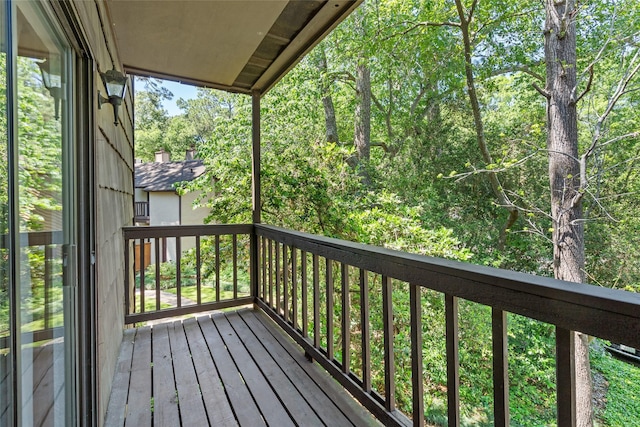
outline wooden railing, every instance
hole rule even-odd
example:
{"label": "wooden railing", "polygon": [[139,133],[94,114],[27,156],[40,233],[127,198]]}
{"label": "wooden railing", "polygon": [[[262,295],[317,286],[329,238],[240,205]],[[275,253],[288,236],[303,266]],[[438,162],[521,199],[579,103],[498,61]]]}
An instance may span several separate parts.
{"label": "wooden railing", "polygon": [[147,202],[140,202],[136,201],[134,207],[135,205],[135,215],[134,217],[135,221],[148,221],[150,217],[149,210],[149,203]]}
{"label": "wooden railing", "polygon": [[[125,253],[125,319],[126,324],[249,304],[253,302],[250,280],[251,243],[252,225],[204,225],[200,226],[172,226],[124,227]],[[135,264],[144,262],[145,258],[152,260],[147,268]],[[148,258],[144,253],[150,247],[152,254]]]}
{"label": "wooden railing", "polygon": [[[640,348],[640,295],[587,285],[564,282],[542,277],[416,255],[292,231],[265,225],[255,225],[259,249],[260,264],[257,304],[300,344],[308,355],[319,363],[386,425],[406,425],[410,421],[396,409],[396,379],[394,357],[401,349],[394,347],[394,336],[402,332],[410,336],[412,395],[412,421],[415,426],[424,426],[423,363],[423,301],[425,292],[442,294],[444,305],[446,352],[448,425],[460,426],[459,326],[458,307],[461,299],[491,307],[494,405],[495,426],[509,425],[509,390],[507,338],[507,311],[554,325],[556,332],[556,360],[557,418],[559,426],[575,425],[575,384],[572,379],[574,358],[573,330],[633,347]],[[372,366],[371,352],[375,341],[371,323],[372,310],[381,311],[382,327],[375,335],[382,335],[384,370],[383,384],[376,390],[372,385],[372,369],[380,370],[381,366]],[[398,282],[403,283],[409,295],[407,307],[394,304]],[[408,311],[410,331],[395,331],[399,320]]]}
{"label": "wooden railing", "polygon": [[[425,302],[426,296],[438,295],[443,306],[442,352],[446,370],[447,419],[450,426],[460,426],[460,336],[459,301],[464,300],[490,307],[493,374],[493,420],[496,426],[509,426],[509,378],[507,332],[507,312],[527,317],[555,326],[557,416],[558,426],[575,425],[575,395],[573,330],[640,349],[640,295],[627,292],[559,281],[548,278],[411,254],[263,225],[225,226],[130,227],[125,229],[127,281],[125,298],[127,306],[126,322],[130,323],[212,309],[254,303],[268,314],[303,348],[307,356],[320,364],[385,425],[423,425],[425,410],[423,351],[424,328],[431,326],[423,316],[433,311]],[[181,240],[176,240],[176,306],[163,309],[159,280],[160,253],[167,245],[165,239],[195,237],[196,243],[188,257],[195,257],[197,295],[203,286],[199,272],[207,265],[217,273],[207,285],[218,291],[212,302],[198,299],[190,305],[180,304],[180,295],[184,276]],[[398,334],[408,335],[411,379],[410,410],[398,408],[396,360],[406,348],[398,348]],[[132,285],[135,268],[131,264],[131,245],[136,240],[150,239],[155,252],[150,268],[156,269],[155,279],[148,281],[144,269],[136,280],[144,285],[135,290]],[[232,273],[233,295],[220,299],[221,263],[226,263],[227,277]],[[240,266],[249,270],[243,277],[250,277],[250,292],[241,293],[236,279]],[[155,297],[154,308],[145,308],[144,291],[149,281]],[[242,257],[237,253],[240,235],[244,240]],[[220,241],[223,237],[231,242],[223,252]],[[372,363],[374,353],[383,363]],[[380,324],[373,325],[373,318],[381,319]],[[133,310],[137,298],[140,310]]]}
{"label": "wooden railing", "polygon": [[[42,328],[23,333],[22,343],[38,342],[62,336],[63,329],[61,324],[56,325],[53,321],[56,316],[61,322],[62,316],[61,309],[57,303],[60,297],[53,299],[52,292],[56,281],[58,286],[62,287],[62,267],[61,254],[63,243],[63,236],[62,231],[43,231],[37,232],[20,233],[20,248],[29,247],[32,252],[42,251],[42,258],[34,257],[33,261],[26,257],[29,267],[24,269],[32,275],[31,293],[42,293]],[[9,344],[8,330],[2,330],[0,334],[0,349],[8,348]],[[0,238],[0,248],[4,249],[8,247],[7,236],[3,234]],[[28,312],[32,310],[36,311],[36,307],[24,308]],[[25,299],[24,304],[28,304]],[[8,319],[8,315],[4,317]]]}

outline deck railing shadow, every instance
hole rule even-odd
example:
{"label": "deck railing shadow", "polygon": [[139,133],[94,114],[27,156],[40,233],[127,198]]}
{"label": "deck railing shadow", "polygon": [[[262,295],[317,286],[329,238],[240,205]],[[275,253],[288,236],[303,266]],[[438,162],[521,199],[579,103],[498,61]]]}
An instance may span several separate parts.
{"label": "deck railing shadow", "polygon": [[[125,246],[128,277],[126,285],[127,323],[252,303],[264,311],[303,348],[308,358],[314,359],[385,425],[423,425],[425,410],[423,351],[423,323],[425,295],[437,295],[442,301],[444,351],[448,425],[460,425],[459,301],[464,300],[490,307],[493,369],[493,420],[496,425],[509,425],[509,378],[507,334],[507,312],[552,324],[555,330],[557,425],[571,425],[575,417],[575,395],[573,330],[632,347],[640,347],[640,295],[582,284],[564,282],[553,279],[412,254],[293,231],[271,226],[257,225],[151,227],[125,228]],[[194,245],[196,272],[211,264],[219,282],[222,262],[230,265],[233,277],[237,277],[239,264],[250,271],[242,273],[251,280],[247,295],[239,293],[237,280],[233,278],[233,293],[227,300],[202,301],[199,296],[195,304],[161,309],[158,273],[155,277],[155,309],[144,309],[144,292],[132,286],[135,269],[130,259],[134,239],[151,239],[157,266],[161,257],[162,239],[176,238],[176,266],[182,266],[180,240],[188,236],[196,239]],[[399,350],[394,344],[401,316],[409,318],[408,331],[400,331],[410,337],[411,410],[400,411],[397,407],[395,357]],[[222,236],[231,236],[231,251],[220,250]],[[213,250],[202,251],[204,236],[213,236]],[[372,363],[372,348],[382,353],[383,365]],[[381,318],[381,324],[373,330],[371,321],[373,309]],[[181,270],[177,267],[176,276],[178,301],[180,297]],[[238,256],[237,236],[242,236],[244,251]],[[396,293],[400,291],[409,294],[399,306]],[[143,268],[138,283],[147,283]],[[133,313],[136,297],[142,310]],[[201,279],[198,275],[195,286],[201,290]],[[375,378],[373,370],[384,375]]]}

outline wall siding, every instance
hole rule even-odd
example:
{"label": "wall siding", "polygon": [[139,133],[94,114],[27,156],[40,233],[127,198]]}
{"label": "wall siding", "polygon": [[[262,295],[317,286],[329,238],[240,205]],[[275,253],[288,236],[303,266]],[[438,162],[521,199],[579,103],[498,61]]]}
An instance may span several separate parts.
{"label": "wall siding", "polygon": [[[124,327],[123,319],[124,247],[121,227],[133,224],[133,105],[130,86],[127,98],[120,108],[119,117],[121,125],[113,126],[113,108],[106,104],[99,110],[95,98],[93,108],[94,136],[96,226],[96,300],[97,322],[97,367],[98,397],[97,407],[99,426],[103,425],[105,413],[108,403],[115,366]],[[90,50],[89,54],[95,62],[94,77],[94,94],[99,90],[104,96],[105,91],[98,73],[113,68],[122,70],[113,36],[109,29],[108,17],[103,0],[74,1],[73,9]]]}

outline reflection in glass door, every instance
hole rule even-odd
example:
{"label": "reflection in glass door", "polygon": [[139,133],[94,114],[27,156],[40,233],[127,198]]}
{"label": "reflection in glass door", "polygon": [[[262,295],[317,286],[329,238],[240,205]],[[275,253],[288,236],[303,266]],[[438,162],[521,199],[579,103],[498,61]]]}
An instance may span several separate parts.
{"label": "reflection in glass door", "polygon": [[8,426],[12,421],[11,416],[12,394],[12,379],[11,326],[10,321],[11,317],[10,290],[9,284],[8,215],[8,157],[7,153],[8,145],[8,106],[7,89],[8,81],[7,77],[9,64],[7,60],[8,37],[7,14],[5,2],[0,2],[0,120],[0,426]]}
{"label": "reflection in glass door", "polygon": [[[0,226],[9,243],[3,245],[1,262],[8,261],[11,267],[8,280],[0,279],[0,342],[14,342],[0,347],[0,355],[16,353],[14,358],[0,358],[0,370],[10,380],[1,385],[3,412],[0,425],[45,426],[71,426],[75,424],[75,345],[74,341],[76,305],[75,298],[75,224],[74,139],[71,134],[70,94],[73,60],[69,46],[56,24],[41,2],[21,1],[1,4],[11,7],[2,23],[11,23],[13,31],[9,34],[5,58],[11,65],[3,68],[4,78],[11,77],[2,107],[13,120],[4,121],[4,141],[0,139],[0,153],[7,167],[3,176],[0,168],[0,186],[15,196],[1,200]],[[4,221],[4,211],[8,211],[8,227]],[[6,288],[7,297],[1,293]]]}

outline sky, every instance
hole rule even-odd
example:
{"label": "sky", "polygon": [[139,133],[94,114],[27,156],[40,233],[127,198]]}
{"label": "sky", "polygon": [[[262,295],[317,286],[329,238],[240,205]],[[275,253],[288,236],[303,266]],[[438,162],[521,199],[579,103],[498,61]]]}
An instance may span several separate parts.
{"label": "sky", "polygon": [[192,99],[196,98],[197,88],[194,86],[182,84],[176,82],[164,80],[162,86],[168,89],[172,92],[174,96],[172,100],[164,101],[163,104],[164,108],[168,111],[169,116],[173,116],[183,113],[176,105],[176,101],[181,98],[186,99]]}
{"label": "sky", "polygon": [[[194,86],[188,85],[166,80],[163,80],[162,86],[171,91],[174,95],[172,99],[163,101],[163,107],[167,110],[169,115],[173,116],[181,114],[182,110],[177,107],[176,102],[179,98],[186,99],[195,99],[197,95],[197,88]],[[144,85],[140,85],[140,87],[135,86],[137,90],[144,90]]]}

